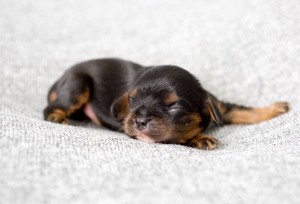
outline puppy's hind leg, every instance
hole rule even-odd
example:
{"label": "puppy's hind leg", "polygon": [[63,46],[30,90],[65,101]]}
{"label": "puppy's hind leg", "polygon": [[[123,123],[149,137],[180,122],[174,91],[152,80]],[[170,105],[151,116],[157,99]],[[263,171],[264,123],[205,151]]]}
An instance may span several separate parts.
{"label": "puppy's hind leg", "polygon": [[252,124],[257,123],[271,119],[287,112],[288,112],[289,108],[289,107],[288,103],[284,102],[277,102],[268,106],[264,107],[255,108],[253,107],[247,107],[229,103],[218,101],[217,103],[223,118],[225,124]]}
{"label": "puppy's hind leg", "polygon": [[79,110],[89,101],[91,92],[90,87],[90,79],[88,76],[84,75],[70,73],[67,75],[65,75],[56,82],[50,90],[48,96],[48,100],[49,104],[44,110],[44,119],[53,122],[63,124],[68,124],[68,120],[75,112]]}

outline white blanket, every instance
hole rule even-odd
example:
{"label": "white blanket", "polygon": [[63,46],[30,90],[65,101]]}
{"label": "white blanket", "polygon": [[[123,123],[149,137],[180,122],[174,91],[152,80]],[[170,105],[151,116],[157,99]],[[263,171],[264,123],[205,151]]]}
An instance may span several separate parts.
{"label": "white blanket", "polygon": [[[300,203],[300,34],[300,0],[253,0],[249,1],[231,0],[224,1],[220,0],[185,1],[175,0],[85,0],[61,0],[57,1],[45,0],[1,0],[0,5],[0,182],[0,203],[54,203],[173,203],[228,203],[232,204],[257,203]],[[220,145],[215,151],[203,151],[178,145],[152,144],[130,139],[124,134],[102,129],[59,125],[43,121],[42,112],[46,104],[46,94],[51,84],[72,64],[89,59],[104,57],[120,57],[146,65],[159,64],[175,64],[192,72],[201,82],[205,88],[223,100],[250,106],[265,106],[277,101],[288,101],[292,107],[290,112],[272,120],[255,125],[233,126],[213,129],[206,131],[220,140]]]}

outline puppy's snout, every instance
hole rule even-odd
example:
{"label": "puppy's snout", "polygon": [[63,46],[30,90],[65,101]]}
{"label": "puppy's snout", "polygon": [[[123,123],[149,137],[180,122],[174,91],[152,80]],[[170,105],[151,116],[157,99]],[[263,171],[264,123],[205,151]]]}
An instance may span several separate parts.
{"label": "puppy's snout", "polygon": [[138,118],[136,118],[135,121],[136,128],[141,131],[145,129],[147,126],[147,125],[151,120],[151,118],[146,118],[142,117],[142,118],[140,117]]}

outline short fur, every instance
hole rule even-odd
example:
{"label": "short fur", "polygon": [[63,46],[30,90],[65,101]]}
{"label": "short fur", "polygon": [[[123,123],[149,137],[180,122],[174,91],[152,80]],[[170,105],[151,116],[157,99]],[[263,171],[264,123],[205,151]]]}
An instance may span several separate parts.
{"label": "short fur", "polygon": [[135,63],[119,59],[109,58],[105,59],[92,60],[75,65],[66,71],[63,75],[51,88],[48,95],[48,105],[44,111],[44,120],[65,124],[69,124],[70,119],[81,121],[89,120],[99,126],[103,126],[118,131],[123,131],[132,138],[150,142],[172,143],[183,144],[202,149],[214,149],[218,143],[216,139],[210,136],[203,135],[203,131],[208,127],[209,123],[213,122],[220,126],[224,124],[248,124],[255,123],[270,119],[288,111],[288,104],[284,102],[278,102],[264,108],[256,108],[246,107],[220,101],[210,93],[203,89],[201,85],[195,77],[187,71],[179,67],[170,65],[145,67]]}

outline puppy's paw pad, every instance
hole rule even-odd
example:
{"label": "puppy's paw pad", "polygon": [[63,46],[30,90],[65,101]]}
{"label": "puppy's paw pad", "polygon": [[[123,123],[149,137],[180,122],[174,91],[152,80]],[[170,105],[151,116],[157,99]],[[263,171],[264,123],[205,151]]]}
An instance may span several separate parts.
{"label": "puppy's paw pad", "polygon": [[216,148],[218,144],[218,140],[212,137],[208,136],[204,136],[199,138],[198,138],[190,142],[189,146],[204,150],[212,150]]}
{"label": "puppy's paw pad", "polygon": [[289,104],[286,102],[277,102],[271,105],[271,109],[274,115],[274,117],[285,113],[289,111]]}

